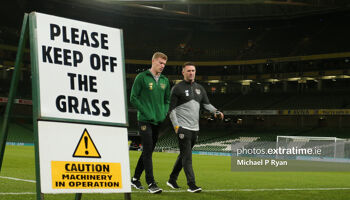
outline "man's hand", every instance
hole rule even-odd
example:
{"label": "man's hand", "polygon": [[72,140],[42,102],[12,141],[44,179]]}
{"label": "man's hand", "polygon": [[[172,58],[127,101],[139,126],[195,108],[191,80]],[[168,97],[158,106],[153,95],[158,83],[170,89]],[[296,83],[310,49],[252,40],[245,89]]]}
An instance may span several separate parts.
{"label": "man's hand", "polygon": [[222,120],[224,119],[224,114],[221,112],[217,110],[216,112],[215,110],[214,117],[217,118],[218,118]]}

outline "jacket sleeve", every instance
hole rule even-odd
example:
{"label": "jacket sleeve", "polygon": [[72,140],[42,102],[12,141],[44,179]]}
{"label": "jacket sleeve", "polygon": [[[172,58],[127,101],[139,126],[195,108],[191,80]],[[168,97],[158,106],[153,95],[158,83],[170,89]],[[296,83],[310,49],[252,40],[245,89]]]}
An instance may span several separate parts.
{"label": "jacket sleeve", "polygon": [[164,100],[165,108],[165,115],[167,114],[169,110],[170,100],[170,87],[169,80],[167,80],[167,84],[165,92]]}
{"label": "jacket sleeve", "polygon": [[143,115],[149,118],[147,112],[145,112],[144,108],[141,103],[140,98],[140,97],[142,90],[142,84],[143,78],[139,75],[137,75],[134,81],[134,83],[131,90],[130,99],[131,104]]}
{"label": "jacket sleeve", "polygon": [[174,86],[171,91],[170,98],[170,104],[169,113],[169,117],[173,125],[173,127],[179,126],[178,120],[176,114],[176,108],[179,96],[178,98],[178,96],[175,91],[176,91],[176,87]]}
{"label": "jacket sleeve", "polygon": [[216,110],[217,112],[217,109],[211,104],[209,100],[206,92],[204,88],[202,86],[201,89],[203,96],[201,104],[203,105],[204,109],[208,110],[211,113],[215,113]]}

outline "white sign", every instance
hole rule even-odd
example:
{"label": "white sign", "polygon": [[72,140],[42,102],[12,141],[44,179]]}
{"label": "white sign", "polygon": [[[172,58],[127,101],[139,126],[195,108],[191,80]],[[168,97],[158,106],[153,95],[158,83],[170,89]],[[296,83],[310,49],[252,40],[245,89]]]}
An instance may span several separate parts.
{"label": "white sign", "polygon": [[37,50],[39,93],[40,100],[39,115],[42,117],[60,118],[78,120],[83,120],[126,124],[125,86],[124,63],[122,55],[122,34],[121,30],[64,18],[39,13],[35,13],[36,21],[36,28],[35,33],[37,41],[36,46]]}
{"label": "white sign", "polygon": [[127,193],[131,192],[130,178],[129,157],[127,138],[127,128],[104,126],[86,125],[71,123],[39,121],[38,126],[40,168],[41,192],[45,193]]}

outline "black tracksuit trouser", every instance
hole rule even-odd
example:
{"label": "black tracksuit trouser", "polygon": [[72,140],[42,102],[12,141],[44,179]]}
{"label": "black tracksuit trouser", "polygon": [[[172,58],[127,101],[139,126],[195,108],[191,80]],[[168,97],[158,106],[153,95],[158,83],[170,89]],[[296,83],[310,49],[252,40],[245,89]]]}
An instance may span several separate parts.
{"label": "black tracksuit trouser", "polygon": [[135,169],[134,178],[138,179],[139,180],[144,169],[145,171],[146,181],[148,185],[154,182],[153,169],[152,155],[158,139],[159,130],[159,126],[158,125],[150,124],[152,123],[139,122],[139,130],[142,142],[143,150],[141,155],[139,158],[137,165]]}
{"label": "black tracksuit trouser", "polygon": [[176,181],[181,170],[183,167],[187,179],[187,183],[188,185],[195,184],[195,177],[192,165],[192,149],[195,144],[198,135],[198,131],[193,131],[182,128],[180,128],[177,135],[180,149],[180,153],[176,161],[172,171],[170,175],[170,180]]}

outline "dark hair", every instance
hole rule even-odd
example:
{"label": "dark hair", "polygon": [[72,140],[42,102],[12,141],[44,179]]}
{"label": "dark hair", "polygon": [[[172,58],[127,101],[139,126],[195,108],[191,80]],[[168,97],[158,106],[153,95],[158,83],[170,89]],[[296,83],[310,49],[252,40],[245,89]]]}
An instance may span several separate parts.
{"label": "dark hair", "polygon": [[186,66],[195,66],[193,62],[185,62],[182,67],[183,70]]}

